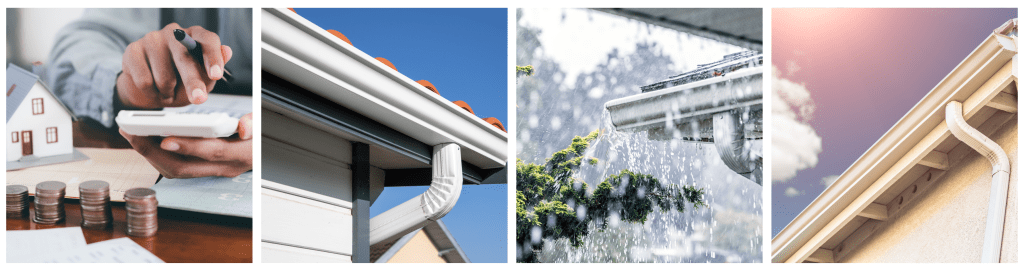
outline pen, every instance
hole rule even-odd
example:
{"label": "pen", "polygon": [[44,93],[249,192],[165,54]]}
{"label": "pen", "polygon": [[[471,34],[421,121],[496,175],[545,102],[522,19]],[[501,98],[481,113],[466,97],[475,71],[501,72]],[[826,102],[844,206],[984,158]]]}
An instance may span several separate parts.
{"label": "pen", "polygon": [[[202,56],[202,45],[196,41],[187,34],[181,29],[176,29],[172,32],[174,32],[175,39],[181,43],[184,46],[197,62],[202,64],[205,66]],[[224,69],[224,75],[221,79],[226,82],[231,78],[231,74],[225,66]]]}

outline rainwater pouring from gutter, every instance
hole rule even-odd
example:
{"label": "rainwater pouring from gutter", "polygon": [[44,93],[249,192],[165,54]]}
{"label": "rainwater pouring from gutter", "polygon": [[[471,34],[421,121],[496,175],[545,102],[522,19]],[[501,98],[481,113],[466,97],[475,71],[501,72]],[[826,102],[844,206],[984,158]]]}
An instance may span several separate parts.
{"label": "rainwater pouring from gutter", "polygon": [[1008,157],[999,145],[968,124],[963,117],[962,103],[955,101],[950,101],[946,107],[946,119],[947,125],[954,136],[987,158],[992,165],[992,184],[985,229],[981,261],[985,263],[998,263],[1000,257],[1008,192],[1010,165]]}
{"label": "rainwater pouring from gutter", "polygon": [[427,191],[397,206],[370,219],[370,246],[386,241],[396,239],[412,231],[423,227],[430,223],[444,217],[455,205],[461,193],[463,181],[461,152],[460,146],[454,143],[445,143],[434,146],[432,164],[432,182]]}
{"label": "rainwater pouring from gutter", "polygon": [[763,128],[762,120],[763,104],[763,54],[752,51],[745,51],[724,56],[722,60],[700,65],[696,69],[641,88],[643,93],[606,102],[605,107],[610,113],[613,125],[617,131],[632,132],[647,131],[651,140],[680,140],[698,143],[714,144],[723,162],[735,172],[758,184],[762,185],[762,157],[751,152],[752,145],[761,144]]}

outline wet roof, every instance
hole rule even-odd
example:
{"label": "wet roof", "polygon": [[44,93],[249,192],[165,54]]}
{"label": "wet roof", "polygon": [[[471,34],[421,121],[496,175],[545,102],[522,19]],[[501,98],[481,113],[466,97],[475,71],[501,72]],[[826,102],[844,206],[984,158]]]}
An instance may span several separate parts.
{"label": "wet roof", "polygon": [[629,18],[699,36],[719,41],[757,51],[763,51],[763,12],[761,8],[697,8],[677,9],[655,8],[597,8],[596,10]]}

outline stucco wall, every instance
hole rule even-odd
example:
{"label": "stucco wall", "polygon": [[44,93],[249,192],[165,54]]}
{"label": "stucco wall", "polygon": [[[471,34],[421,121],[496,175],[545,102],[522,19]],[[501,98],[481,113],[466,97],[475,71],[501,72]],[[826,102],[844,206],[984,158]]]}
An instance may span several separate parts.
{"label": "stucco wall", "polygon": [[[980,262],[991,182],[991,165],[985,158],[965,145],[961,144],[949,152],[950,168],[931,189],[890,219],[879,226],[875,233],[840,261],[848,262]],[[1002,262],[1018,262],[1017,194],[1018,188],[1017,139],[1017,116],[1013,116],[999,130],[987,135],[1006,150],[1011,162],[1010,191],[1003,238]]]}

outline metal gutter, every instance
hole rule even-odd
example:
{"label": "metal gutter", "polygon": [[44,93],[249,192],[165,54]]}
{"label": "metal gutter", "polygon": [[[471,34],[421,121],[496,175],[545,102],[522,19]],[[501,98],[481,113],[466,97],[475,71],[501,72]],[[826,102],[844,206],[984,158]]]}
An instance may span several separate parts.
{"label": "metal gutter", "polygon": [[[722,76],[659,90],[616,99],[605,103],[605,108],[611,113],[613,126],[620,131],[627,131],[644,130],[655,127],[664,127],[668,121],[677,122],[686,119],[701,116],[708,116],[718,113],[763,104],[761,86],[763,71],[764,67],[756,67],[741,70]],[[736,87],[731,85],[743,85],[749,87],[730,91]]]}
{"label": "metal gutter", "polygon": [[962,103],[955,101],[950,101],[946,107],[946,119],[949,124],[949,129],[954,136],[986,157],[992,165],[992,183],[985,229],[981,263],[999,263],[1006,211],[1010,172],[1010,163],[1007,155],[998,144],[967,123],[963,116]]}
{"label": "metal gutter", "polygon": [[262,9],[262,69],[362,115],[374,120],[428,145],[455,143],[462,146],[462,156],[467,162],[484,169],[498,168],[506,166],[508,140],[507,134],[450,102],[338,38],[287,9],[269,9]]}
{"label": "metal gutter", "polygon": [[[876,195],[863,195],[868,190],[884,192],[892,182],[875,184],[880,178],[895,179],[905,173],[906,169],[893,167],[899,165],[909,167],[924,157],[905,157],[912,151],[919,155],[921,149],[931,149],[951,134],[947,131],[940,134],[931,134],[932,130],[945,125],[943,111],[945,105],[953,100],[971,101],[963,115],[969,118],[979,111],[991,97],[977,97],[972,96],[991,77],[1006,66],[1016,54],[1016,46],[1012,38],[997,34],[991,34],[964,60],[839,177],[837,181],[820,195],[772,240],[772,262],[801,262],[814,251],[808,241],[823,242],[829,238],[850,219],[851,213],[856,216]],[[830,228],[830,232],[821,232],[826,226]]]}
{"label": "metal gutter", "polygon": [[425,164],[430,164],[431,146],[423,143],[346,108],[333,105],[322,98],[305,91],[301,91],[301,88],[264,71],[262,81],[262,106],[308,124],[316,123],[326,125],[330,128],[355,137],[369,144],[379,146]]}

